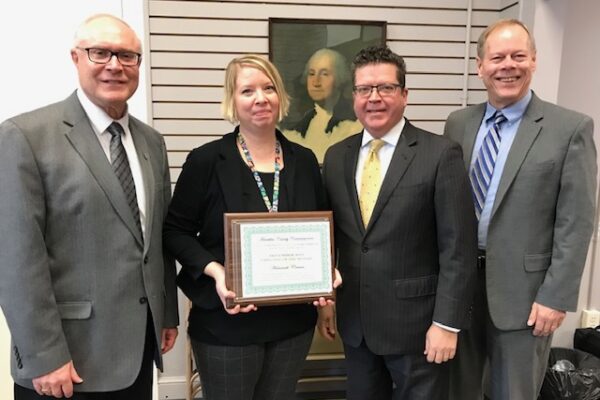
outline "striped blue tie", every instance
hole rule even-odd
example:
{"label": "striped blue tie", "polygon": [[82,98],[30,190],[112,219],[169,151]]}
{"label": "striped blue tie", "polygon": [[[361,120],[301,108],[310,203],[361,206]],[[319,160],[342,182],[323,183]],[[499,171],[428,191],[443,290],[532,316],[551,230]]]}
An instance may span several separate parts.
{"label": "striped blue tie", "polygon": [[493,119],[493,123],[485,136],[478,153],[477,158],[471,169],[469,174],[472,187],[477,219],[479,220],[484,206],[486,197],[490,184],[492,178],[501,140],[500,131],[502,123],[506,121],[506,117],[499,111],[495,111],[497,112],[489,119]]}

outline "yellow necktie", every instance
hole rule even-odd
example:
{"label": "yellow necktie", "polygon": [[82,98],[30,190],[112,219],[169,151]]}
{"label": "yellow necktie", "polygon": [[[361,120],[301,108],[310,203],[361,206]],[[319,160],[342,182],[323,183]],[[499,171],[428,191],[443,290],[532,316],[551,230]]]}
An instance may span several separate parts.
{"label": "yellow necktie", "polygon": [[371,217],[381,185],[381,175],[380,162],[378,154],[379,149],[386,143],[380,139],[373,139],[371,142],[369,152],[363,168],[359,199],[362,219],[365,227],[367,226]]}

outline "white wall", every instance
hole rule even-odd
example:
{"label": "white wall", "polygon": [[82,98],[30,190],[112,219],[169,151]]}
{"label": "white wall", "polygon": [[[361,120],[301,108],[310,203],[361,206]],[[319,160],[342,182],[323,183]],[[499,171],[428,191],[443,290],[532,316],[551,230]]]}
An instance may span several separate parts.
{"label": "white wall", "polygon": [[[16,114],[39,107],[46,104],[64,99],[77,87],[76,72],[71,62],[69,52],[74,32],[79,24],[88,16],[97,13],[110,13],[124,18],[137,32],[142,38],[146,36],[144,26],[145,17],[143,0],[59,0],[54,1],[20,0],[0,2],[0,47],[2,51],[2,61],[0,65],[0,122]],[[10,336],[2,315],[0,321],[0,399],[11,399],[13,394],[13,385],[9,370]],[[148,108],[146,80],[143,75],[139,90],[130,102],[131,113],[144,120],[147,120]]]}
{"label": "white wall", "polygon": [[0,397],[4,399],[12,398],[13,392],[13,382],[10,376],[10,367],[9,363],[10,347],[9,345],[10,341],[10,336],[5,321],[4,316],[0,314]]}
{"label": "white wall", "polygon": [[[568,2],[561,0],[535,0],[535,14],[533,24],[533,29],[538,51],[537,70],[531,87],[544,99],[554,102],[562,106],[588,114],[595,120],[595,139],[597,148],[600,143],[600,136],[598,126],[600,122],[600,77],[597,72],[600,68],[600,53],[593,51],[596,38],[600,37],[600,28],[598,16],[600,15],[600,2],[591,2],[584,0],[572,0]],[[598,261],[596,255],[598,248],[598,226],[596,218],[596,231],[593,236],[585,271],[582,280],[577,313],[567,313],[567,318],[554,337],[552,346],[563,347],[572,347],[573,331],[580,326],[581,310],[589,308],[600,309],[600,294],[592,289],[600,286],[600,273],[597,266]]]}
{"label": "white wall", "polygon": [[567,2],[561,1],[556,1],[538,0],[533,23],[533,34],[536,39],[537,55],[537,62],[538,68],[533,78],[532,87],[541,98],[548,101],[553,102],[557,101],[560,76],[561,71],[559,67],[561,62],[563,46],[563,37],[565,34],[565,16],[567,13]]}

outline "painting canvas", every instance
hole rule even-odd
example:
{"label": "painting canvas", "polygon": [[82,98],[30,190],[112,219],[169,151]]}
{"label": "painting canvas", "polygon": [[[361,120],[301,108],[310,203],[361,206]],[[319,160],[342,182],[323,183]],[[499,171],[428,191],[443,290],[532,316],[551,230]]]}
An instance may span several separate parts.
{"label": "painting canvas", "polygon": [[386,23],[375,21],[347,21],[288,19],[269,19],[269,57],[281,73],[285,86],[291,97],[291,106],[288,116],[280,123],[280,128],[287,138],[311,149],[321,164],[328,147],[344,138],[361,131],[362,127],[357,120],[352,107],[352,78],[350,68],[351,62],[357,52],[368,46],[385,44],[386,30]]}

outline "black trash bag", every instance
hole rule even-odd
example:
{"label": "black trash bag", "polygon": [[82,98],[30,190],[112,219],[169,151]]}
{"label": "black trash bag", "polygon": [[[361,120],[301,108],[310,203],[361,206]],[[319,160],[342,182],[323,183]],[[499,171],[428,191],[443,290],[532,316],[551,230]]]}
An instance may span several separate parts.
{"label": "black trash bag", "polygon": [[595,355],[596,357],[600,357],[600,325],[593,328],[581,328],[575,330],[574,339],[574,348]]}
{"label": "black trash bag", "polygon": [[558,348],[552,348],[550,354],[548,366],[540,395],[540,400],[600,400],[600,359],[588,353],[574,349]]}

